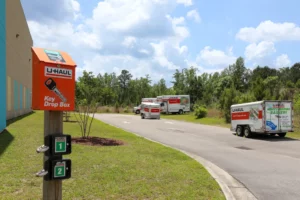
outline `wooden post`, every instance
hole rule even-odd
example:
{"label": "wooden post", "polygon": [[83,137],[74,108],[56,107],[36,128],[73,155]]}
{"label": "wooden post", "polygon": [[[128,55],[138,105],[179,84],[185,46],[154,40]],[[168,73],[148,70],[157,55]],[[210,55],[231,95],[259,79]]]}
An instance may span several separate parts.
{"label": "wooden post", "polygon": [[[54,134],[63,134],[63,112],[61,111],[44,111],[44,137]],[[43,184],[43,200],[62,200],[62,180],[57,180],[45,181],[44,179]],[[44,155],[44,162],[48,160],[48,156]],[[62,159],[62,156],[55,156],[55,158],[60,159]]]}

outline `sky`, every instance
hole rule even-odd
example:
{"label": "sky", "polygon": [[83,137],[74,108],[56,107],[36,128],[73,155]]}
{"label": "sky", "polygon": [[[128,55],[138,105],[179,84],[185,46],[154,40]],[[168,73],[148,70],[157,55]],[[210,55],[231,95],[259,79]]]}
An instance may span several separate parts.
{"label": "sky", "polygon": [[299,61],[300,41],[300,18],[298,12],[300,1],[294,0],[279,1],[269,0],[164,0],[56,0],[49,1],[32,0],[21,0],[28,24],[35,46],[49,49],[65,51],[69,53],[77,64],[76,74],[77,78],[82,75],[83,70],[92,71],[95,75],[114,72],[118,74],[124,69],[129,70],[135,79],[149,74],[153,84],[163,77],[169,86],[176,69],[188,68],[192,66],[198,68],[198,74],[219,72],[233,63],[240,56],[244,57],[246,66],[252,70],[258,65],[263,66],[267,65],[273,68],[288,67]]}

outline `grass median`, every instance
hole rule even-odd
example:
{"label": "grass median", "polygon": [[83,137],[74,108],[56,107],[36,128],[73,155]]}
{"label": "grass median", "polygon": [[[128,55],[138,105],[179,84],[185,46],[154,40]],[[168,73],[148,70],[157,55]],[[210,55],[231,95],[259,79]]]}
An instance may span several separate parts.
{"label": "grass median", "polygon": [[[111,126],[97,120],[95,120],[91,132],[91,136],[110,138],[124,141],[126,145],[118,146],[90,146],[77,144],[73,144],[72,154],[63,157],[72,159],[72,178],[68,180],[63,180],[63,199],[225,199],[225,198],[218,185],[205,169],[205,168],[195,161],[184,154],[172,149],[147,140]],[[0,199],[41,199],[42,195],[42,178],[35,177],[35,173],[42,169],[43,163],[42,161],[43,155],[36,153],[36,148],[43,143],[43,112],[39,111],[9,125],[6,131],[0,134],[0,175],[1,179],[0,190]],[[64,133],[76,137],[80,136],[80,130],[78,124],[74,122],[64,122]]]}

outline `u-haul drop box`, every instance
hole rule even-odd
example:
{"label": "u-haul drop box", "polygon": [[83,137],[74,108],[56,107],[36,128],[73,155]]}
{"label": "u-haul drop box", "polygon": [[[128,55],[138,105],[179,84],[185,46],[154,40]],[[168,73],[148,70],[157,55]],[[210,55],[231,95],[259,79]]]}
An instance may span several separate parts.
{"label": "u-haul drop box", "polygon": [[70,56],[66,53],[61,51],[57,51],[33,47],[32,50],[32,110],[45,110],[68,111],[73,111],[75,108],[75,71],[76,65]]}

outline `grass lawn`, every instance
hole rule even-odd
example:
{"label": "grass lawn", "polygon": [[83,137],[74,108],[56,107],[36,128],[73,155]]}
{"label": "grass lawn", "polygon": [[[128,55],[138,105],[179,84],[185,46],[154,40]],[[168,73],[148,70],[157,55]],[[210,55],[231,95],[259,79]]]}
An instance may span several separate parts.
{"label": "grass lawn", "polygon": [[223,118],[213,117],[208,117],[200,119],[196,119],[196,118],[193,113],[189,113],[191,114],[185,114],[181,115],[177,114],[171,115],[173,114],[167,115],[163,114],[162,113],[161,118],[166,119],[178,120],[183,121],[189,122],[202,124],[209,125],[219,126],[227,128],[231,127],[230,126],[230,124],[227,124],[224,120]]}
{"label": "grass lawn", "polygon": [[[125,141],[127,145],[110,147],[88,146],[74,144],[72,154],[63,157],[72,159],[72,178],[63,181],[63,199],[179,199],[225,199],[225,198],[218,185],[203,167],[194,160],[182,153],[155,143],[95,120],[92,129],[91,136],[105,137],[117,139]],[[36,154],[36,148],[43,143],[43,112],[39,111],[9,125],[6,131],[0,134],[0,199],[41,199],[42,195],[42,178],[35,177],[35,173],[42,169],[43,161],[42,162],[43,154]],[[74,136],[80,136],[79,125],[71,122],[66,122],[64,125],[64,133]]]}
{"label": "grass lawn", "polygon": [[296,129],[296,131],[295,132],[287,133],[286,137],[297,139],[300,139],[300,131]]}

